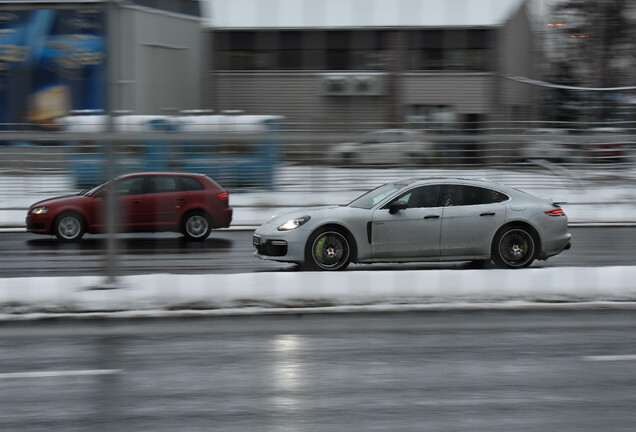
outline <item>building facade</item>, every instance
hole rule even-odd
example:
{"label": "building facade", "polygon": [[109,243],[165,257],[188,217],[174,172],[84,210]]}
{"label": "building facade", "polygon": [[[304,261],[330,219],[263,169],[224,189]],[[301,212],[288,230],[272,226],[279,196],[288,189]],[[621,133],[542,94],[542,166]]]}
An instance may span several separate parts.
{"label": "building facade", "polygon": [[422,127],[474,129],[494,120],[528,120],[535,117],[536,89],[508,78],[533,76],[533,35],[525,0],[478,1],[474,0],[373,0],[369,1],[347,0],[317,2],[308,0],[210,0],[204,9],[204,24],[211,62],[207,74],[205,106],[216,111],[237,110],[255,114],[281,114],[292,124],[318,124],[335,127],[356,124],[381,125],[407,123]]}

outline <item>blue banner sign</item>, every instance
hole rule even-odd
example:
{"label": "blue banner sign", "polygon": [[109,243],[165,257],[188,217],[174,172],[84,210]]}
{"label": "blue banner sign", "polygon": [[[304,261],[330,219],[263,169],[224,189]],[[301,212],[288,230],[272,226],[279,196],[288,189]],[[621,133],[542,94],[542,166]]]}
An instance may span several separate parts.
{"label": "blue banner sign", "polygon": [[14,129],[18,126],[30,125],[36,128],[50,128],[55,119],[66,116],[73,110],[105,110],[107,93],[106,44],[106,15],[103,9],[40,9],[19,11],[0,11],[0,122],[3,129]]}

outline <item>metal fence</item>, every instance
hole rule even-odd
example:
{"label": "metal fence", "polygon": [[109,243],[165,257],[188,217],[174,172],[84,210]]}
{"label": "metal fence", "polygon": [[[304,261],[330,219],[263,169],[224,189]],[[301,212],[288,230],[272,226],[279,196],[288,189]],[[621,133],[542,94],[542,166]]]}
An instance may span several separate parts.
{"label": "metal fence", "polygon": [[[117,173],[145,171],[180,171],[205,173],[233,192],[252,190],[294,190],[298,192],[330,191],[366,187],[368,182],[359,183],[372,169],[375,177],[406,176],[413,177],[456,174],[477,175],[485,168],[496,174],[497,180],[512,183],[523,172],[532,182],[543,182],[542,186],[561,185],[564,177],[572,177],[579,181],[633,182],[634,151],[636,140],[632,123],[600,124],[585,128],[578,124],[542,126],[535,123],[491,123],[484,129],[468,131],[415,129],[404,125],[353,124],[345,132],[332,130],[327,124],[285,124],[284,119],[273,116],[202,116],[197,118],[183,117],[136,116],[135,120],[116,118],[111,124],[102,116],[77,116],[74,123],[56,131],[34,131],[6,130],[0,133],[0,172],[3,177],[0,192],[3,196],[23,196],[22,183],[33,189],[34,181],[24,182],[23,177],[46,177],[41,185],[44,192],[69,192],[105,181],[107,176],[106,155],[109,148],[114,151]],[[3,206],[16,207],[5,200]]]}

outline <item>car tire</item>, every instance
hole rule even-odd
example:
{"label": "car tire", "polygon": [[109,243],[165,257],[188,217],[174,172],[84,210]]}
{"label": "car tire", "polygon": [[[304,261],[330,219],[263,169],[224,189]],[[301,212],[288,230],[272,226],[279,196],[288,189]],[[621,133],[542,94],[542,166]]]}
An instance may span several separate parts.
{"label": "car tire", "polygon": [[185,238],[192,241],[203,241],[209,236],[212,228],[211,219],[204,211],[195,211],[189,213],[184,216],[181,225],[181,231]]}
{"label": "car tire", "polygon": [[73,212],[64,212],[56,217],[53,224],[53,232],[60,241],[71,242],[79,241],[84,235],[86,228],[83,217],[77,213]]}
{"label": "car tire", "polygon": [[344,270],[349,264],[351,260],[353,248],[348,236],[342,230],[335,228],[324,228],[316,231],[310,236],[306,244],[304,268],[308,270],[316,270],[335,271]]}
{"label": "car tire", "polygon": [[534,235],[531,230],[526,227],[517,225],[505,227],[500,230],[495,236],[492,247],[492,260],[498,267],[512,269],[529,267],[535,259],[537,252],[537,242]]}

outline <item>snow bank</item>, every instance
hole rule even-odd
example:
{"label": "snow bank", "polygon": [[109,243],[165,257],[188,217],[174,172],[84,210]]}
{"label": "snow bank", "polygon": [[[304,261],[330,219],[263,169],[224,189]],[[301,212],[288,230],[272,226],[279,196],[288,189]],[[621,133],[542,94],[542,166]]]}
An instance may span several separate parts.
{"label": "snow bank", "polygon": [[291,311],[393,310],[408,308],[458,308],[544,306],[548,304],[591,305],[636,305],[636,267],[604,267],[600,268],[547,268],[516,270],[454,270],[350,271],[334,273],[300,272],[283,272],[240,274],[183,275],[161,274],[121,277],[116,287],[105,287],[101,277],[70,277],[0,279],[0,319],[25,319],[47,316],[64,316],[70,314],[82,316],[136,316],[201,313],[208,314],[239,314]]}

